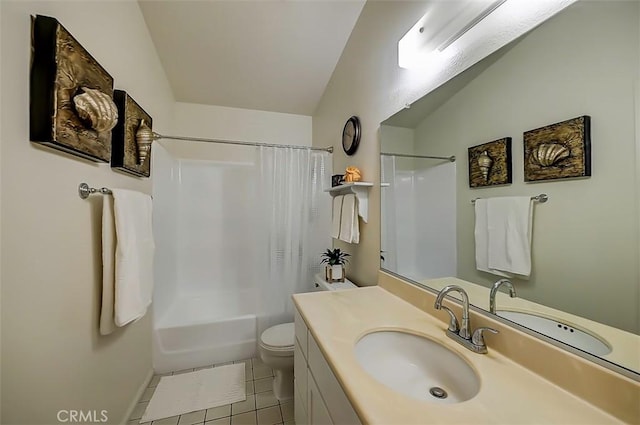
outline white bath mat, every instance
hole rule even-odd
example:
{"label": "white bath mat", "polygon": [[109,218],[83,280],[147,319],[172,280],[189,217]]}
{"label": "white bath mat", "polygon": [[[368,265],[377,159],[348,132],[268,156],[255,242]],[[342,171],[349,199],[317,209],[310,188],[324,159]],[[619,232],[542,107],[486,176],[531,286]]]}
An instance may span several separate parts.
{"label": "white bath mat", "polygon": [[140,423],[161,419],[191,412],[215,407],[246,400],[245,373],[245,363],[240,363],[171,376],[162,377],[148,405]]}

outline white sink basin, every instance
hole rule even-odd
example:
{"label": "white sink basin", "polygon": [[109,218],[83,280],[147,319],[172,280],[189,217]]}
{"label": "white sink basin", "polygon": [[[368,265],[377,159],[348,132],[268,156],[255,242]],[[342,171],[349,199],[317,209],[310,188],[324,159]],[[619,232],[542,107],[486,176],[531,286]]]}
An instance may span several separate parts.
{"label": "white sink basin", "polygon": [[498,310],[497,315],[564,343],[597,356],[605,355],[611,352],[610,346],[601,338],[554,319],[545,317],[531,313],[511,311],[507,310]]}
{"label": "white sink basin", "polygon": [[397,331],[378,331],[366,335],[357,342],[355,348],[356,357],[361,366],[379,382],[400,393],[421,400],[426,400],[443,403],[455,403],[465,401],[475,396],[480,388],[480,382],[476,373],[462,357],[439,343],[424,337]]}

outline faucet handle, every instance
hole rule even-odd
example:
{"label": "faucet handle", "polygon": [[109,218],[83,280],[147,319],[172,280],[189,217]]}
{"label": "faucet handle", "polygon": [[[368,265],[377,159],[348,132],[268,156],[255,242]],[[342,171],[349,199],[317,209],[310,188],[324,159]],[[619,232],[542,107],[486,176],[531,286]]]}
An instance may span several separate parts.
{"label": "faucet handle", "polygon": [[450,318],[450,320],[448,328],[449,331],[456,333],[459,331],[459,324],[457,319],[455,315],[452,310],[445,306],[440,306],[440,309],[444,310],[449,314]]}
{"label": "faucet handle", "polygon": [[472,343],[477,346],[482,347],[486,347],[485,340],[484,342],[483,331],[487,331],[491,332],[495,334],[499,333],[499,331],[495,329],[488,327],[481,327],[476,329],[473,333],[472,338]]}

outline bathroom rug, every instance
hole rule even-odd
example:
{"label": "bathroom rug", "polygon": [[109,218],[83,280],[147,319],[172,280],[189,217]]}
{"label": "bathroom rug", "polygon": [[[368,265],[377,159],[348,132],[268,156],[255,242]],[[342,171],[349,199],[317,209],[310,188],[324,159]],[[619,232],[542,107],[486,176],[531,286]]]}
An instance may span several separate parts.
{"label": "bathroom rug", "polygon": [[191,372],[173,376],[166,376],[161,378],[153,395],[140,421],[142,423],[215,407],[246,400],[245,371],[245,363],[239,363]]}

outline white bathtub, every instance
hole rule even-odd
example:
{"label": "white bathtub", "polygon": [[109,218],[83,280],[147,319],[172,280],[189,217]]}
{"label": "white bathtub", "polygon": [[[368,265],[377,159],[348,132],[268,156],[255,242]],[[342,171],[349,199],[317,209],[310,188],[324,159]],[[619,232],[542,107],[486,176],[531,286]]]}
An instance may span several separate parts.
{"label": "white bathtub", "polygon": [[164,314],[155,321],[153,339],[153,361],[155,372],[160,373],[254,357],[257,352],[257,329],[255,311],[255,295],[249,291],[217,291],[205,294],[185,295],[176,298]]}

